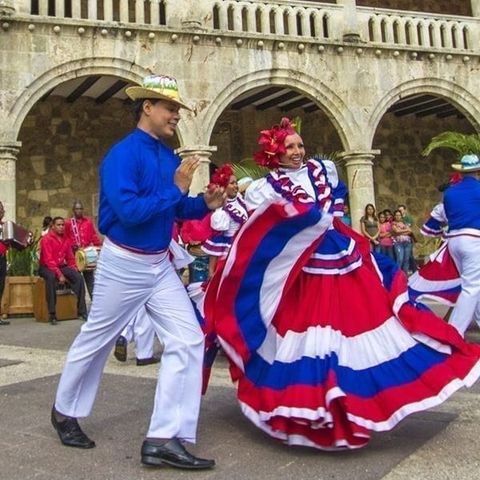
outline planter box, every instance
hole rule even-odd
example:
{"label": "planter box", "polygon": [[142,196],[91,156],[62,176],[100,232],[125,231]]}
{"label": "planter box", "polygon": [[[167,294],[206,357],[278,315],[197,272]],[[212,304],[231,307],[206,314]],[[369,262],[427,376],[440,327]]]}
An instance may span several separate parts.
{"label": "planter box", "polygon": [[26,314],[33,315],[33,287],[39,277],[32,276],[7,276],[6,279],[4,294],[2,298],[2,306],[1,310],[4,317],[11,315]]}

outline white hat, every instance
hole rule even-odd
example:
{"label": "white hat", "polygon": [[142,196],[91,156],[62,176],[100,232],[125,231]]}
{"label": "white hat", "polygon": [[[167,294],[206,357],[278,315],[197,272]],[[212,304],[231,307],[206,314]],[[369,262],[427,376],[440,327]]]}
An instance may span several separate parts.
{"label": "white hat", "polygon": [[475,154],[467,154],[462,157],[460,163],[454,164],[451,165],[453,169],[457,171],[466,173],[470,172],[474,172],[480,170],[480,161],[479,157]]}

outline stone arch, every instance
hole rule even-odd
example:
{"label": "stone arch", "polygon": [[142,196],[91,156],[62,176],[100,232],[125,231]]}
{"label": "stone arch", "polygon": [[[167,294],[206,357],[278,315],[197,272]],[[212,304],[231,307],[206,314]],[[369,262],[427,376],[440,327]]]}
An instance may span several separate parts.
{"label": "stone arch", "polygon": [[[46,94],[52,89],[63,82],[82,76],[95,75],[111,75],[116,76],[131,82],[140,83],[144,77],[152,73],[150,70],[122,59],[94,58],[92,57],[68,62],[55,66],[38,77],[22,91],[13,105],[8,114],[10,121],[6,123],[12,126],[8,136],[13,140],[17,139],[22,125],[29,112],[36,103]],[[177,134],[180,144],[182,144],[182,134],[180,126],[177,130]]]}
{"label": "stone arch", "polygon": [[226,86],[206,113],[203,123],[205,139],[208,144],[216,123],[228,105],[242,94],[257,87],[268,85],[279,85],[298,89],[313,100],[322,109],[334,126],[345,150],[350,150],[355,141],[361,134],[360,129],[343,100],[327,86],[323,84],[319,85],[318,80],[303,73],[299,79],[297,72],[285,69],[280,70],[262,70],[241,76]]}
{"label": "stone arch", "polygon": [[411,95],[420,94],[432,94],[443,98],[453,104],[468,120],[477,132],[480,132],[480,101],[473,95],[464,88],[450,81],[437,78],[426,78],[408,81],[398,85],[385,95],[378,103],[369,120],[366,141],[372,146],[376,131],[381,120],[386,113],[388,109],[400,99]]}

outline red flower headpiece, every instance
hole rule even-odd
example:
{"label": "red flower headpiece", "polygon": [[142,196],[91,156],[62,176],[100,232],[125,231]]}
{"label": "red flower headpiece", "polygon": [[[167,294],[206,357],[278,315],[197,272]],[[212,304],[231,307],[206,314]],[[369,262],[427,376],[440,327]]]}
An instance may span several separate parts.
{"label": "red flower headpiece", "polygon": [[454,185],[458,183],[463,179],[462,175],[458,172],[453,172],[455,173],[450,174],[449,183],[450,185]]}
{"label": "red flower headpiece", "polygon": [[283,117],[279,125],[275,125],[269,130],[261,130],[258,142],[262,149],[254,154],[254,159],[257,164],[272,169],[279,168],[280,156],[286,152],[286,149],[284,144],[285,138],[289,135],[295,134],[294,124],[287,117]]}
{"label": "red flower headpiece", "polygon": [[231,176],[234,175],[234,170],[230,164],[224,164],[223,166],[218,168],[213,174],[211,179],[210,186],[215,185],[225,188],[227,187],[230,181]]}

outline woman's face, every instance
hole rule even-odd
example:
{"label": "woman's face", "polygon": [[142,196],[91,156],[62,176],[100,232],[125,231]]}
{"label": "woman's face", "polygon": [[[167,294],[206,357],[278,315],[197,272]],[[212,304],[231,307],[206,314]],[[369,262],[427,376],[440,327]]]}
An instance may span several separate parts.
{"label": "woman's face", "polygon": [[238,187],[237,178],[233,175],[232,175],[227,186],[225,192],[226,190],[227,197],[232,199],[236,197],[238,193]]}
{"label": "woman's face", "polygon": [[374,215],[375,211],[373,206],[369,205],[368,207],[367,205],[366,211],[367,215],[372,216]]}
{"label": "woman's face", "polygon": [[394,220],[397,222],[401,222],[402,220],[402,216],[401,212],[398,211],[394,213]]}
{"label": "woman's face", "polygon": [[305,150],[302,138],[296,133],[286,136],[284,144],[287,152],[280,157],[280,165],[287,168],[298,169],[303,165],[303,161],[305,156]]}
{"label": "woman's face", "polygon": [[378,217],[380,222],[380,223],[384,223],[386,221],[386,217],[384,213],[380,213]]}

